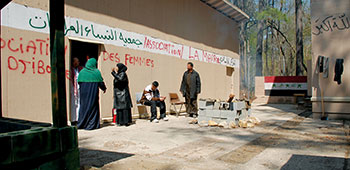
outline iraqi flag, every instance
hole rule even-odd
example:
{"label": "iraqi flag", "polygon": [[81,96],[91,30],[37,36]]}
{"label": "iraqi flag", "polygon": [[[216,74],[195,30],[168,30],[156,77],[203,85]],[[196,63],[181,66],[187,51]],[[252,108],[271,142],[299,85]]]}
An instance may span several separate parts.
{"label": "iraqi flag", "polygon": [[265,95],[268,96],[293,96],[293,94],[307,94],[307,77],[305,76],[266,76],[265,79],[264,83],[265,89]]}

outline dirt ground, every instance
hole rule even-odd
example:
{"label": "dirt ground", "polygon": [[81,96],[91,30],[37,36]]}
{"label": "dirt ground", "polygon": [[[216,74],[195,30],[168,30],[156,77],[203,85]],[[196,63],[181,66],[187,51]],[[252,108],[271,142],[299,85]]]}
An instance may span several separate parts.
{"label": "dirt ground", "polygon": [[127,127],[106,126],[100,129],[92,131],[79,130],[79,140],[80,156],[82,169],[156,169],[160,170],[173,169],[198,169],[202,170],[223,169],[297,169],[315,169],[319,170],[334,169],[344,170],[350,169],[349,160],[350,149],[349,122],[332,120],[328,121],[317,120],[299,115],[302,111],[297,109],[295,105],[253,105],[253,116],[258,117],[263,123],[253,128],[246,128],[226,129],[215,127],[204,127],[188,124],[191,118],[170,116],[169,122],[162,121],[157,124],[138,119],[134,125]]}

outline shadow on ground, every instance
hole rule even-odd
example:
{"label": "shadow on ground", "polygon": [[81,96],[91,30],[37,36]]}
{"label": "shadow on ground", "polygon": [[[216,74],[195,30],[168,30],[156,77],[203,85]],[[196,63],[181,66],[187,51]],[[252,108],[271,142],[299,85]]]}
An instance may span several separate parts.
{"label": "shadow on ground", "polygon": [[349,170],[350,168],[349,163],[349,159],[333,157],[319,156],[299,155],[293,155],[288,161],[281,169],[282,170],[306,169],[325,170],[331,169],[344,170]]}
{"label": "shadow on ground", "polygon": [[134,156],[134,154],[124,153],[107,151],[101,150],[97,150],[84,148],[80,148],[80,165],[83,166],[102,167],[107,164],[113,162],[123,159],[133,156]]}
{"label": "shadow on ground", "polygon": [[[253,111],[254,109],[258,110],[262,110],[260,109],[264,110],[264,108],[263,107],[271,107],[279,110],[285,112],[293,113],[298,114],[298,113],[303,111],[305,109],[297,109],[297,105],[293,104],[263,104],[259,105],[255,105],[258,106],[264,106],[261,108],[257,107],[253,107]],[[271,110],[271,112],[276,112],[273,110]]]}

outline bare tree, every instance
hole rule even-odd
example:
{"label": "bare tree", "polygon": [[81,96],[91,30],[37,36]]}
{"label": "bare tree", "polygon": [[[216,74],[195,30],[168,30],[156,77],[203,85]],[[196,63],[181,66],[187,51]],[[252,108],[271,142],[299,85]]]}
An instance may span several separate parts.
{"label": "bare tree", "polygon": [[264,76],[268,76],[269,74],[269,62],[268,64],[269,59],[268,61],[269,56],[268,51],[269,53],[269,27],[266,27],[265,42],[265,50],[264,48],[265,56],[265,63]]}
{"label": "bare tree", "polygon": [[[275,76],[273,75],[275,75],[275,59],[274,50],[271,50],[271,75]],[[271,7],[274,8],[275,8],[275,0],[271,0]],[[275,31],[272,29],[271,30],[271,35],[273,35]],[[271,37],[271,44],[273,44],[273,40]],[[274,21],[273,22],[274,24]]]}
{"label": "bare tree", "polygon": [[303,34],[302,9],[302,0],[295,0],[295,13],[296,31],[296,76],[302,76],[304,72],[303,67],[303,61],[304,57],[303,50]]}
{"label": "bare tree", "polygon": [[[256,60],[256,76],[263,76],[262,72],[263,72],[262,54],[263,52],[263,37],[264,23],[261,19],[259,22],[258,20],[258,32],[257,37]],[[265,1],[263,0],[259,0],[259,13],[263,11],[265,7]]]}

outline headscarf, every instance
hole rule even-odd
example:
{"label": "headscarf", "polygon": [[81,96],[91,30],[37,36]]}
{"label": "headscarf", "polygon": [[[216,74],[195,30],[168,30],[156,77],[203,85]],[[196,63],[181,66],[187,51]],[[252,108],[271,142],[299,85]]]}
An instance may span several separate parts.
{"label": "headscarf", "polygon": [[125,72],[127,71],[127,67],[123,64],[122,63],[118,63],[116,66],[118,67],[118,73]]}
{"label": "headscarf", "polygon": [[102,79],[101,73],[97,68],[97,62],[95,58],[90,58],[87,62],[85,66],[80,72],[78,78],[78,82],[103,82],[103,77]]}

